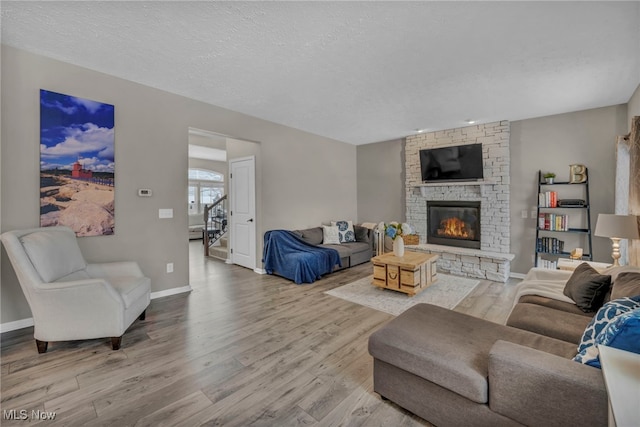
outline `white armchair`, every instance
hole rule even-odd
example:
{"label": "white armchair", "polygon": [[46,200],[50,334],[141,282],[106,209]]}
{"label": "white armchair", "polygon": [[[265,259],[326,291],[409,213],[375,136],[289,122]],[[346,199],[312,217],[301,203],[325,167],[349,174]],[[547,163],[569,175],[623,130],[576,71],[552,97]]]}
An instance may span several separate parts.
{"label": "white armchair", "polygon": [[144,276],[136,262],[119,262],[95,264],[87,264],[82,255],[73,231],[66,227],[47,227],[5,232],[1,238],[29,305],[34,319],[34,335],[39,353],[45,353],[49,341],[65,341],[111,337],[112,348],[118,351],[124,333],[137,317],[144,321],[146,309],[150,301],[150,279]]}

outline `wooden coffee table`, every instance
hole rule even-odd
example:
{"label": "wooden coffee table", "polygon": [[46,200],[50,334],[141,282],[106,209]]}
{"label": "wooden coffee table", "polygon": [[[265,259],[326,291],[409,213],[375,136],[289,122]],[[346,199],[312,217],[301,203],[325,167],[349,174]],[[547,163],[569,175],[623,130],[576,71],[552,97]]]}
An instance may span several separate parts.
{"label": "wooden coffee table", "polygon": [[373,281],[373,285],[382,288],[402,292],[412,296],[427,288],[437,280],[436,269],[436,261],[440,256],[436,254],[430,254],[408,251],[405,252],[403,257],[396,257],[393,253],[389,253],[373,257],[372,261],[374,269]]}

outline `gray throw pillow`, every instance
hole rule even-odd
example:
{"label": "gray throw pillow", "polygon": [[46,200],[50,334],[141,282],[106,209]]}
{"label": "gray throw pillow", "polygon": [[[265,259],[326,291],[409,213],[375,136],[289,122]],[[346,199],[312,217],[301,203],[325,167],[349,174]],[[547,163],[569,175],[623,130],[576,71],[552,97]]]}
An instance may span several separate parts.
{"label": "gray throw pillow", "polygon": [[627,297],[632,297],[640,295],[640,273],[632,272],[623,272],[618,275],[613,284],[611,291],[611,300]]}
{"label": "gray throw pillow", "polygon": [[369,231],[370,230],[365,227],[357,225],[354,225],[355,236],[357,242],[361,242],[368,243],[369,241]]}
{"label": "gray throw pillow", "polygon": [[575,270],[567,282],[563,291],[564,295],[572,299],[583,312],[592,312],[596,311],[603,305],[605,296],[609,290],[611,285],[611,276],[607,275],[601,275],[587,263],[581,263]]}
{"label": "gray throw pillow", "polygon": [[323,243],[323,231],[321,227],[316,227],[302,230],[297,230],[301,235],[302,239],[308,243],[314,245],[319,245]]}

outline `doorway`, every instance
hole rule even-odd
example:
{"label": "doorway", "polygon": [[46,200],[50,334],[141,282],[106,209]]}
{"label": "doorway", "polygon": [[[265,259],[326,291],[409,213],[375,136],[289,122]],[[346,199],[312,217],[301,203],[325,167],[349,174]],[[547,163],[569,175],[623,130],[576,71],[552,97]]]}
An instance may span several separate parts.
{"label": "doorway", "polygon": [[[193,162],[191,145],[204,147],[225,154],[224,169],[224,192],[227,196],[229,214],[232,210],[231,203],[238,203],[238,208],[234,212],[242,213],[242,217],[249,227],[242,228],[239,222],[235,233],[231,226],[231,216],[229,215],[229,226],[225,241],[227,253],[221,258],[228,263],[234,263],[261,273],[261,269],[256,268],[258,251],[263,247],[258,239],[260,234],[260,220],[257,212],[259,205],[261,186],[259,178],[260,162],[260,143],[234,138],[214,132],[189,127],[189,142],[190,146],[189,167],[191,167]],[[232,197],[230,179],[232,161],[241,161],[235,163],[239,168],[234,176],[238,178],[236,189],[238,193]],[[200,252],[190,250],[190,256],[205,257],[204,249]],[[246,168],[251,165],[245,161],[249,158],[253,159],[251,169]],[[234,234],[238,233],[238,239],[234,240]],[[217,167],[218,171],[222,172],[222,167]],[[219,261],[211,258],[211,263]],[[250,190],[253,194],[244,194]],[[240,178],[246,182],[239,182]],[[192,250],[194,245],[190,244]]]}

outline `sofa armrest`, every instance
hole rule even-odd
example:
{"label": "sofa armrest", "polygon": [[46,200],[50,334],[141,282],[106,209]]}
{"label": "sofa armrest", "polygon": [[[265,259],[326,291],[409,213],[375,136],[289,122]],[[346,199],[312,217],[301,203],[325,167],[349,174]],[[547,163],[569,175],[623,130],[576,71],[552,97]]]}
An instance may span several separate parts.
{"label": "sofa armrest", "polygon": [[566,281],[570,278],[574,271],[562,270],[556,270],[544,268],[534,267],[529,270],[523,281],[529,281],[533,280],[540,281]]}
{"label": "sofa armrest", "polygon": [[569,425],[592,426],[607,426],[608,414],[607,395],[601,370],[535,349],[504,341],[497,341],[492,347],[489,356],[489,403],[492,410],[526,425],[564,426]]}
{"label": "sofa armrest", "polygon": [[86,270],[91,277],[98,278],[121,277],[125,276],[140,277],[145,277],[137,262],[131,261],[123,261],[121,262],[93,263],[87,265]]}

